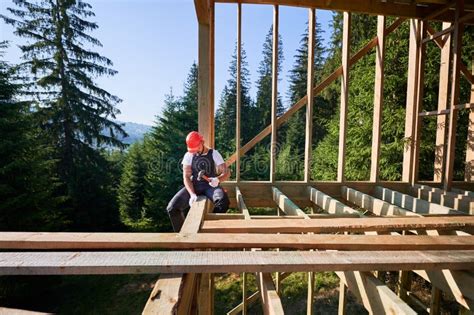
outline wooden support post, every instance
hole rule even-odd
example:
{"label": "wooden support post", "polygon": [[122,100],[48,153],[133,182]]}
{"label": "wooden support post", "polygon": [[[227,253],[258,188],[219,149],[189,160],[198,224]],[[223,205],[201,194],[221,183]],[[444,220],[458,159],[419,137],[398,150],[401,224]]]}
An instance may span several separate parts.
{"label": "wooden support post", "polygon": [[198,81],[198,131],[202,134],[207,145],[214,148],[214,2],[211,0],[210,8],[206,8],[209,12],[209,24],[205,24],[199,23],[198,28],[198,62],[199,66]]}
{"label": "wooden support post", "polygon": [[237,71],[236,78],[237,82],[236,91],[236,172],[236,178],[237,184],[240,180],[240,152],[241,128],[241,76],[242,42],[242,29],[241,25],[242,15],[242,4],[238,2],[237,7]]}
{"label": "wooden support post", "polygon": [[412,176],[414,160],[415,121],[416,111],[418,80],[419,51],[420,35],[420,21],[415,19],[410,19],[409,58],[407,88],[407,97],[405,123],[405,142],[403,160],[402,180],[405,182],[411,182],[413,178]]}
{"label": "wooden support post", "polygon": [[197,306],[198,310],[198,314],[207,315],[212,315],[214,312],[213,306],[214,294],[214,280],[213,282],[214,275],[209,273],[203,273],[201,275],[199,288],[198,295],[198,300]]}
{"label": "wooden support post", "polygon": [[437,288],[438,287],[432,286],[430,302],[430,315],[436,315],[440,314],[440,303],[441,291]]}
{"label": "wooden support post", "polygon": [[307,315],[312,315],[313,313],[314,291],[315,273],[313,272],[308,272],[308,283],[307,306]]}
{"label": "wooden support post", "polygon": [[[469,115],[468,128],[467,146],[466,151],[466,156],[465,177],[465,181],[470,182],[474,181],[474,109],[470,109]],[[471,86],[470,102],[474,104],[474,83],[472,83]],[[474,57],[473,55],[472,66],[472,72],[474,76]]]}
{"label": "wooden support post", "polygon": [[[451,46],[450,43],[451,33],[444,35],[447,42],[441,49],[440,72],[438,100],[438,111],[447,110],[448,106],[449,79],[450,61]],[[445,153],[446,123],[447,120],[445,115],[437,115],[436,142],[434,168],[434,182],[442,182],[442,176],[444,172]],[[451,23],[444,22],[443,25],[443,29],[451,28]]]}
{"label": "wooden support post", "polygon": [[284,314],[283,307],[281,301],[274,284],[270,273],[259,273],[256,275],[261,295],[263,310],[265,315],[270,314]]}
{"label": "wooden support post", "polygon": [[452,73],[451,88],[450,107],[452,110],[449,116],[449,125],[447,141],[447,148],[446,167],[444,181],[444,190],[449,191],[451,190],[453,178],[456,140],[457,120],[458,113],[454,109],[455,105],[459,104],[460,88],[460,66],[462,62],[461,57],[462,40],[463,28],[463,24],[458,22],[464,11],[464,0],[457,0],[456,7],[453,40],[452,63]]}
{"label": "wooden support post", "polygon": [[314,60],[315,38],[315,30],[316,20],[315,9],[309,9],[308,22],[308,54],[307,77],[307,106],[306,115],[305,160],[305,166],[304,181],[308,183],[311,179],[311,166],[312,146],[313,112],[314,92],[313,94],[314,74]]}
{"label": "wooden support post", "polygon": [[379,163],[380,151],[381,133],[382,117],[383,99],[384,77],[384,67],[385,45],[385,23],[386,19],[385,16],[378,16],[377,29],[377,36],[378,40],[376,48],[375,75],[374,100],[373,126],[371,160],[371,168],[370,181],[377,182],[379,178]]}
{"label": "wooden support post", "polygon": [[[425,56],[426,50],[426,43],[418,42],[419,55],[417,68],[416,97],[415,109],[414,124],[415,122],[414,130],[413,153],[413,168],[410,181],[412,185],[416,183],[418,179],[419,161],[419,156],[421,140],[422,120],[418,114],[420,113],[423,107],[424,83]],[[419,41],[423,38],[426,33],[426,24],[429,22],[421,21],[420,24],[420,36]]]}
{"label": "wooden support post", "polygon": [[343,19],[344,23],[343,28],[342,57],[342,69],[341,92],[340,115],[339,140],[338,157],[337,182],[344,182],[345,178],[344,174],[345,170],[345,160],[346,144],[347,124],[348,101],[349,91],[349,71],[350,49],[350,39],[351,17],[351,12],[343,12]]}
{"label": "wooden support post", "polygon": [[274,5],[273,22],[273,39],[272,62],[272,92],[271,115],[271,141],[270,164],[270,182],[274,183],[275,179],[276,165],[277,143],[277,114],[278,92],[278,48],[279,34],[279,9],[278,5]]}
{"label": "wooden support post", "polygon": [[346,312],[347,292],[347,287],[345,283],[341,278],[340,281],[339,292],[338,311],[338,315],[344,315],[348,312]]}

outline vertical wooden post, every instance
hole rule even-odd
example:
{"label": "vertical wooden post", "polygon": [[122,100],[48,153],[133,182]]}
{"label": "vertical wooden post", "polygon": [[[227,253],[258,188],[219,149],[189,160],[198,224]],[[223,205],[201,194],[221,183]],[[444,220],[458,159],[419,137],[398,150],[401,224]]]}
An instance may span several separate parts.
{"label": "vertical wooden post", "polygon": [[418,83],[419,48],[420,40],[420,21],[416,19],[410,19],[409,57],[407,87],[407,94],[405,124],[405,140],[403,160],[402,181],[407,182],[411,182],[413,169],[414,157],[413,153],[414,151],[415,125],[416,105],[417,101]]}
{"label": "vertical wooden post", "polygon": [[342,55],[342,67],[341,92],[340,115],[339,143],[338,156],[338,160],[337,181],[341,182],[345,181],[345,175],[344,177],[345,167],[346,137],[347,131],[348,94],[349,84],[349,69],[350,47],[351,14],[348,12],[344,12],[343,21],[344,21],[343,30]]}
{"label": "vertical wooden post", "polygon": [[198,30],[198,63],[199,67],[198,78],[198,131],[202,134],[207,145],[214,148],[214,1],[211,1],[209,10],[210,18],[209,24],[205,24],[199,23]]}
{"label": "vertical wooden post", "polygon": [[419,162],[419,157],[421,138],[421,134],[422,118],[418,115],[421,111],[423,107],[424,87],[425,54],[426,52],[426,43],[422,43],[422,39],[426,36],[426,21],[420,21],[420,42],[418,45],[419,51],[419,55],[417,69],[418,72],[417,77],[417,88],[416,96],[414,121],[415,125],[414,129],[413,154],[413,169],[411,175],[410,182],[413,186],[417,182],[418,178]]}
{"label": "vertical wooden post", "polygon": [[270,181],[274,182],[275,180],[277,141],[277,127],[276,123],[277,115],[276,117],[277,112],[278,90],[277,91],[278,84],[278,43],[279,35],[278,37],[279,21],[279,9],[278,5],[274,5],[273,24],[273,41],[272,64],[272,92],[271,115],[271,141],[270,164]]}
{"label": "vertical wooden post", "polygon": [[[441,50],[440,73],[438,99],[438,110],[444,110],[448,108],[449,77],[450,66],[451,40],[451,34],[449,33],[445,35],[445,43]],[[434,169],[434,173],[433,180],[436,182],[442,182],[443,178],[442,177],[445,159],[445,145],[447,115],[438,115],[437,118],[436,140]],[[443,29],[451,28],[451,23],[447,22],[443,22]]]}
{"label": "vertical wooden post", "polygon": [[345,281],[340,280],[339,293],[338,311],[338,315],[345,315],[346,313],[346,306],[347,292],[347,288],[344,282]]}
{"label": "vertical wooden post", "polygon": [[432,286],[430,304],[430,315],[436,315],[440,314],[440,304],[441,290],[434,286]]}
{"label": "vertical wooden post", "polygon": [[[468,129],[468,133],[466,153],[465,181],[471,182],[474,181],[474,109],[470,109],[469,116]],[[470,102],[474,104],[474,84],[472,84],[471,87]],[[472,72],[474,76],[474,57],[473,55],[472,64]]]}
{"label": "vertical wooden post", "polygon": [[373,127],[371,161],[371,168],[370,181],[375,182],[379,181],[379,161],[380,153],[381,131],[382,117],[383,99],[384,77],[384,67],[385,45],[385,26],[386,20],[385,16],[378,16],[377,27],[377,38],[378,40],[376,48],[375,75],[374,100]]}
{"label": "vertical wooden post", "polygon": [[311,166],[312,144],[312,133],[313,111],[313,106],[314,98],[313,94],[314,74],[314,68],[315,26],[316,22],[315,9],[309,9],[308,22],[308,53],[307,76],[307,105],[306,116],[305,159],[305,166],[304,181],[308,183],[311,178]]}
{"label": "vertical wooden post", "polygon": [[242,285],[242,315],[246,315],[247,313],[247,303],[247,273],[244,272],[242,276],[243,276]]}
{"label": "vertical wooden post", "polygon": [[241,30],[242,32],[241,24],[241,20],[242,6],[240,2],[237,5],[237,69],[236,104],[236,165],[236,181],[240,183],[240,149],[241,119],[241,45],[242,47],[241,38]]}
{"label": "vertical wooden post", "polygon": [[312,315],[313,313],[313,306],[314,292],[315,272],[308,272],[308,285],[307,304],[307,315]]}
{"label": "vertical wooden post", "polygon": [[451,91],[450,105],[451,111],[449,115],[449,125],[447,141],[447,149],[446,168],[444,182],[444,190],[450,191],[451,189],[453,178],[456,138],[457,118],[458,114],[454,107],[459,104],[460,86],[460,74],[461,56],[463,24],[459,23],[459,19],[462,15],[464,10],[464,0],[457,0],[455,15],[455,25],[453,37],[453,41],[452,64],[453,68],[452,70]]}

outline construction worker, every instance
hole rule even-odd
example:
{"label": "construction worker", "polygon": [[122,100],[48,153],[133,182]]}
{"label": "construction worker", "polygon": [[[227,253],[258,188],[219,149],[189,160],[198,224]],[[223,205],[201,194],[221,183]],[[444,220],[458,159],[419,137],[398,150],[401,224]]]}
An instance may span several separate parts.
{"label": "construction worker", "polygon": [[[205,145],[203,136],[196,131],[192,131],[186,136],[187,151],[184,156],[182,161],[183,169],[183,177],[184,187],[176,193],[167,206],[167,211],[171,221],[174,231],[179,232],[185,219],[185,213],[197,199],[197,196],[204,195],[214,203],[214,208],[213,212],[220,213],[225,213],[229,205],[229,199],[226,193],[219,184],[230,177],[230,171],[227,167],[220,153],[216,150],[209,148]],[[204,177],[199,175],[205,175]]]}

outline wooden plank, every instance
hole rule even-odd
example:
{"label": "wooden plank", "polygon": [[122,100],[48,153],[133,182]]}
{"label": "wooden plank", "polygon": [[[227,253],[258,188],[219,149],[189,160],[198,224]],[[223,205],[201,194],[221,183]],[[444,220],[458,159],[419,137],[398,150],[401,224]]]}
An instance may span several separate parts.
{"label": "wooden plank", "polygon": [[440,8],[434,11],[430,14],[422,19],[425,21],[428,21],[433,19],[442,14],[448,11],[454,6],[456,2],[455,1],[451,1],[444,5]]}
{"label": "wooden plank", "polygon": [[210,13],[209,9],[210,5],[209,0],[194,0],[195,7],[197,19],[200,24],[208,25],[209,23],[210,17]]}
{"label": "wooden plank", "polygon": [[245,217],[245,215],[240,213],[206,213],[204,217],[204,220],[211,220],[232,219],[237,220],[244,219]]}
{"label": "wooden plank", "polygon": [[279,24],[279,9],[278,5],[274,5],[273,14],[273,38],[272,61],[272,92],[271,115],[271,146],[270,151],[270,182],[274,182],[275,180],[276,165],[277,143],[277,116],[278,94],[278,54],[279,30],[278,32]]}
{"label": "wooden plank", "polygon": [[278,206],[285,214],[301,216],[305,218],[309,218],[307,214],[305,213],[294,203],[285,195],[278,189],[276,187],[272,187],[273,197],[274,201],[276,202]]}
{"label": "wooden plank", "polygon": [[[392,1],[357,1],[335,0],[330,1],[324,0],[219,0],[216,2],[225,3],[232,3],[239,2],[249,4],[275,4],[308,8],[312,8],[328,10],[345,11],[375,15],[389,15],[410,18],[426,18],[433,14],[433,12],[439,12],[447,2],[441,2],[431,3],[428,7],[426,4],[434,1],[423,1],[423,5],[419,6],[415,2],[399,3]],[[453,17],[452,12],[448,11],[437,15],[435,19],[443,21],[452,21]]]}
{"label": "wooden plank", "polygon": [[429,202],[425,200],[421,199],[386,188],[379,186],[375,187],[375,197],[398,206],[406,209],[413,212],[424,215],[427,214],[463,214],[463,213],[453,209],[434,203]]}
{"label": "wooden plank", "polygon": [[415,128],[416,124],[415,123],[418,95],[418,78],[419,70],[418,72],[420,52],[419,46],[420,36],[420,21],[412,19],[410,22],[409,56],[407,83],[407,96],[405,122],[405,141],[407,142],[404,147],[402,175],[402,180],[411,183],[413,179],[414,162],[414,141],[416,132]]}
{"label": "wooden plank", "polygon": [[284,314],[283,307],[279,296],[276,290],[270,273],[257,273],[256,276],[261,295],[262,305],[264,314]]}
{"label": "wooden plank", "polygon": [[377,182],[379,178],[379,162],[380,152],[381,132],[382,118],[383,98],[384,76],[384,67],[385,45],[385,24],[386,20],[385,16],[378,16],[377,29],[377,34],[378,42],[376,47],[375,74],[374,101],[373,126],[371,158],[371,166],[370,181]]}
{"label": "wooden plank", "polygon": [[[142,314],[176,314],[178,307],[178,302],[180,293],[184,287],[184,281],[181,281],[184,274],[162,274],[156,283],[148,300]],[[160,299],[160,303],[154,303],[155,299]],[[179,286],[174,284],[179,283]]]}
{"label": "wooden plank", "polygon": [[270,251],[210,251],[146,252],[9,252],[0,253],[0,275],[33,275],[128,274],[184,273],[215,273],[268,272],[351,271],[356,270],[360,271],[383,270],[389,271],[400,270],[472,270],[474,266],[474,250],[452,250],[450,251],[392,251],[388,256],[386,251],[282,251],[278,252]]}
{"label": "wooden plank", "polygon": [[[467,182],[474,182],[474,109],[471,109],[469,113],[468,127],[468,131],[466,147],[466,156],[465,175],[464,177]],[[470,103],[474,103],[474,82],[471,84]],[[472,72],[474,75],[474,58],[473,56],[472,67]]]}
{"label": "wooden plank", "polygon": [[198,64],[200,70],[198,74],[198,131],[202,134],[207,145],[213,147],[214,112],[214,102],[211,97],[213,94],[212,90],[213,88],[213,61],[211,61],[213,54],[211,51],[212,44],[211,43],[211,26],[207,24],[198,24]]}
{"label": "wooden plank", "polygon": [[360,216],[359,212],[347,206],[341,202],[329,196],[318,190],[313,187],[308,186],[308,192],[310,196],[310,200],[319,207],[325,211],[330,214],[341,215],[346,214],[351,215]]}
{"label": "wooden plank", "polygon": [[236,186],[236,198],[237,206],[240,212],[244,215],[244,219],[250,219],[250,215],[247,207],[245,204],[243,197],[240,191],[239,187]]}
{"label": "wooden plank", "polygon": [[[423,111],[418,114],[419,117],[434,116],[444,115],[448,115],[452,112],[451,111],[450,109],[443,109],[445,110],[427,111]],[[457,111],[461,109],[470,109],[474,108],[474,103],[465,103],[467,104],[463,104],[455,105],[454,110]]]}
{"label": "wooden plank", "polygon": [[363,304],[370,314],[418,314],[413,310],[381,281],[368,272],[354,272],[335,272],[356,297]]}
{"label": "wooden plank", "polygon": [[351,13],[347,12],[343,12],[343,23],[342,46],[342,75],[341,82],[340,111],[339,134],[338,162],[337,175],[337,182],[345,182],[345,174],[344,176],[345,169],[347,124],[348,101],[349,91],[349,71],[350,45],[351,23]]}
{"label": "wooden plank", "polygon": [[[422,44],[426,43],[437,38],[450,33],[454,30],[454,26],[451,26],[447,28],[442,28],[444,29],[440,31],[430,35],[422,40]],[[449,22],[448,24],[450,24]]]}
{"label": "wooden plank", "polygon": [[343,280],[340,280],[339,292],[338,311],[338,315],[343,315],[347,314],[346,306],[347,298],[347,287]]}
{"label": "wooden plank", "polygon": [[306,118],[305,141],[305,162],[304,181],[308,183],[311,179],[311,167],[312,145],[313,121],[313,110],[314,96],[313,92],[314,76],[314,60],[315,38],[316,14],[314,9],[308,9],[308,52],[307,75],[307,99]]}
{"label": "wooden plank", "polygon": [[253,220],[249,221],[231,220],[208,221],[203,223],[201,231],[209,233],[304,233],[312,232],[317,233],[327,233],[348,231],[349,232],[357,232],[374,231],[385,232],[403,230],[448,230],[473,231],[474,225],[474,216],[437,216],[435,217],[426,217],[420,218],[416,217],[382,217],[360,218],[356,219],[352,218],[345,218],[318,220],[283,219],[275,220]]}
{"label": "wooden plank", "polygon": [[213,303],[214,299],[214,283],[213,279],[214,275],[210,273],[204,273],[200,275],[197,309],[198,307],[198,314],[203,314],[210,315],[214,314],[214,307]]}
{"label": "wooden plank", "polygon": [[441,189],[424,185],[414,185],[412,188],[413,195],[419,198],[448,207],[470,214],[474,214],[474,198],[460,194],[452,192],[447,192]]}
{"label": "wooden plank", "polygon": [[54,313],[49,313],[33,311],[27,310],[10,308],[4,307],[0,307],[0,314],[3,315],[51,315]]}
{"label": "wooden plank", "polygon": [[[226,315],[234,315],[241,314],[245,315],[244,307],[244,303],[240,303],[230,311],[226,313],[228,314]],[[246,300],[247,305],[249,305],[253,304],[257,301],[260,296],[260,291],[257,291],[248,297]]]}
{"label": "wooden plank", "polygon": [[242,6],[240,2],[237,5],[237,68],[236,79],[237,83],[236,90],[236,181],[239,182],[240,180],[240,164],[241,130],[241,72],[242,50]]}
{"label": "wooden plank", "polygon": [[[464,11],[464,0],[457,0],[456,6],[453,39],[452,66],[451,92],[450,103],[450,107],[452,108],[459,103],[460,91],[460,64],[462,63],[461,54],[462,46],[463,24],[459,23],[459,19],[462,15]],[[457,124],[457,113],[454,109],[449,116],[449,123],[447,141],[447,147],[445,175],[443,184],[444,190],[449,191],[451,190],[454,172],[454,165]]]}
{"label": "wooden plank", "polygon": [[[322,91],[339,77],[342,75],[342,66],[340,66],[332,73],[312,89],[314,96],[318,95]],[[307,101],[307,96],[305,96],[288,109],[284,114],[277,118],[276,123],[278,127],[288,120],[291,116],[305,105]],[[259,142],[271,133],[271,125],[268,125],[258,134],[248,142],[248,143],[241,147],[241,156],[245,154]],[[377,45],[377,37],[375,37],[370,41],[350,58],[349,63],[350,67],[359,61],[363,57],[373,48]],[[387,36],[398,28],[405,19],[399,18],[393,22],[391,26],[386,29],[385,35]],[[227,159],[226,164],[231,165],[236,161],[236,152]]]}
{"label": "wooden plank", "polygon": [[382,216],[420,216],[420,215],[410,211],[404,209],[390,203],[382,200],[348,187],[344,185],[341,189],[343,198],[352,203],[377,215]]}

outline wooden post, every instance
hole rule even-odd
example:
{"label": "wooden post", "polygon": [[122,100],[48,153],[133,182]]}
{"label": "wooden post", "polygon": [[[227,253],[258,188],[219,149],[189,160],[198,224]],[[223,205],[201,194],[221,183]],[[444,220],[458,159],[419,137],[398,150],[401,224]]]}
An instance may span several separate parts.
{"label": "wooden post", "polygon": [[273,40],[272,63],[272,87],[271,122],[271,141],[270,164],[270,182],[274,183],[275,179],[276,162],[277,140],[277,118],[276,111],[277,113],[278,90],[277,91],[278,83],[278,43],[279,35],[278,37],[279,19],[279,9],[278,5],[274,5],[273,24]]}
{"label": "wooden post", "polygon": [[415,127],[414,125],[413,158],[413,169],[411,175],[410,182],[413,186],[417,182],[418,178],[419,162],[419,157],[421,138],[421,134],[422,118],[418,115],[421,111],[423,107],[424,85],[425,54],[426,50],[426,43],[423,43],[422,40],[426,33],[426,24],[429,22],[420,21],[420,35],[418,47],[419,50],[418,55],[419,55],[417,69],[418,72],[417,77],[416,92],[415,115],[414,119]]}
{"label": "wooden post", "polygon": [[304,181],[309,183],[311,176],[311,166],[312,144],[312,134],[313,112],[313,107],[314,95],[313,91],[314,77],[314,68],[315,26],[316,22],[315,9],[309,9],[308,22],[308,53],[307,76],[307,99],[306,122],[305,152],[305,166]]}
{"label": "wooden post", "polygon": [[212,1],[209,9],[210,19],[209,24],[205,24],[199,23],[198,30],[198,62],[199,66],[198,79],[198,131],[202,134],[207,145],[214,148],[214,2]]}
{"label": "wooden post", "polygon": [[386,20],[385,16],[378,16],[377,29],[377,36],[378,40],[376,48],[376,59],[374,97],[373,129],[372,141],[371,164],[371,168],[370,181],[375,182],[379,181],[379,161],[380,153],[381,131],[382,118],[383,98],[384,76],[384,67],[385,45],[385,24]]}
{"label": "wooden post", "polygon": [[342,279],[340,281],[339,294],[338,311],[338,315],[345,315],[346,313],[346,307],[347,291],[347,287]]}
{"label": "wooden post", "polygon": [[243,278],[242,283],[242,315],[246,315],[247,313],[247,274],[244,272],[242,275]]}
{"label": "wooden post", "polygon": [[307,315],[312,315],[313,313],[313,309],[314,291],[315,273],[313,272],[308,272],[308,286],[307,305]]}
{"label": "wooden post", "polygon": [[457,112],[454,108],[459,103],[460,85],[460,78],[461,52],[462,44],[463,24],[458,22],[463,13],[464,9],[464,0],[457,0],[455,15],[455,21],[453,39],[452,66],[453,66],[452,72],[450,105],[451,111],[449,117],[449,122],[447,150],[446,167],[444,182],[444,190],[451,191],[454,169],[455,148],[456,142]]}
{"label": "wooden post", "polygon": [[432,286],[430,304],[430,315],[436,315],[440,314],[440,304],[441,290],[434,286]]}
{"label": "wooden post", "polygon": [[347,124],[348,100],[349,78],[349,70],[350,48],[350,39],[351,17],[351,13],[347,12],[344,12],[343,21],[344,21],[343,30],[342,55],[342,68],[341,91],[340,116],[339,143],[338,156],[337,182],[344,182],[345,178],[344,174],[345,170],[345,160],[346,144]]}
{"label": "wooden post", "polygon": [[416,19],[411,19],[410,22],[409,58],[407,88],[407,97],[405,123],[405,140],[403,160],[402,181],[407,182],[411,182],[413,169],[414,157],[413,153],[414,151],[415,125],[416,108],[418,87],[418,75],[419,55],[420,31],[420,21]]}
{"label": "wooden post", "polygon": [[[451,33],[447,33],[444,38],[445,43],[441,49],[440,72],[438,99],[438,110],[446,110],[448,107],[449,77],[451,45],[450,44]],[[434,168],[434,175],[433,180],[436,182],[442,182],[443,178],[442,179],[445,157],[445,151],[446,125],[447,119],[446,115],[437,115],[436,142]],[[443,24],[443,29],[447,29],[451,27],[451,23],[445,22]]]}
{"label": "wooden post", "polygon": [[[469,116],[467,145],[466,154],[465,181],[471,182],[474,181],[474,109],[470,109]],[[474,104],[474,82],[471,86],[470,102]],[[472,66],[472,72],[474,76],[474,57],[473,55]]]}
{"label": "wooden post", "polygon": [[240,151],[241,123],[240,125],[241,119],[241,45],[242,47],[241,40],[241,22],[242,6],[240,2],[237,5],[237,71],[236,102],[236,181],[240,183]]}

